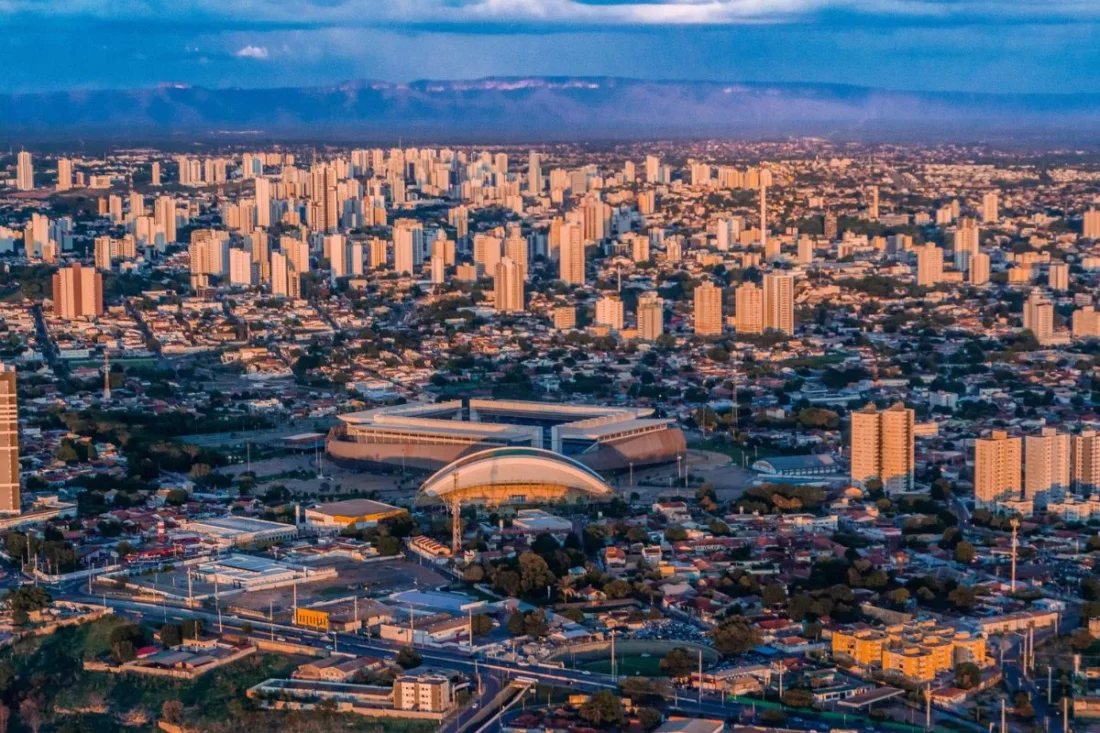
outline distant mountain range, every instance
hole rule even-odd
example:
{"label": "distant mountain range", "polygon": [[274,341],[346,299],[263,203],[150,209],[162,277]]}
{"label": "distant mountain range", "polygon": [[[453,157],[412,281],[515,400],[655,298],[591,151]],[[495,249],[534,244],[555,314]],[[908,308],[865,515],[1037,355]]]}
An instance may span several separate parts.
{"label": "distant mountain range", "polygon": [[1100,122],[1100,95],[1018,95],[908,92],[829,84],[725,83],[705,81],[655,81],[601,77],[527,77],[448,81],[421,81],[405,84],[359,80],[335,86],[247,89],[163,85],[158,88],[56,92],[0,95],[0,136],[5,140],[64,138],[77,134],[101,138],[240,135],[306,139],[388,138],[472,140],[603,139],[734,135],[752,137],[816,135],[844,138],[913,138],[973,140],[1022,136],[1081,141],[1092,140]]}

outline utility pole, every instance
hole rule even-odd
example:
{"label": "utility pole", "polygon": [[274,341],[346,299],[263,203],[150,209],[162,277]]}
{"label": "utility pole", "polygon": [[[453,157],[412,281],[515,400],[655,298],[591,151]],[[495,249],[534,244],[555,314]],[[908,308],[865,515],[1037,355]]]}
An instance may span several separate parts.
{"label": "utility pole", "polygon": [[1048,670],[1047,693],[1047,700],[1048,706],[1052,701],[1052,669],[1050,664],[1048,662]]}
{"label": "utility pole", "polygon": [[1000,703],[1000,716],[1001,718],[1000,733],[1007,733],[1006,719],[1005,706],[1005,702],[1002,696]]}
{"label": "utility pole", "polygon": [[617,682],[617,669],[615,647],[615,629],[612,629],[611,634],[611,667],[613,680]]}
{"label": "utility pole", "polygon": [[1069,729],[1068,722],[1068,696],[1063,695],[1062,702],[1063,700],[1063,733],[1068,733]]}
{"label": "utility pole", "polygon": [[457,561],[461,552],[462,543],[461,501],[457,495],[458,485],[458,474],[456,470],[452,475],[454,497],[452,501],[452,558]]}
{"label": "utility pole", "polygon": [[1012,530],[1011,561],[1011,572],[1010,591],[1014,594],[1016,591],[1016,570],[1017,560],[1018,538],[1018,528],[1020,523],[1018,517],[1013,516],[1010,522]]}
{"label": "utility pole", "polygon": [[930,685],[926,685],[924,691],[924,695],[926,706],[926,719],[925,726],[926,730],[931,730],[931,702],[932,698]]}
{"label": "utility pole", "polygon": [[698,702],[702,705],[703,689],[703,663],[702,652],[700,648],[698,651]]}

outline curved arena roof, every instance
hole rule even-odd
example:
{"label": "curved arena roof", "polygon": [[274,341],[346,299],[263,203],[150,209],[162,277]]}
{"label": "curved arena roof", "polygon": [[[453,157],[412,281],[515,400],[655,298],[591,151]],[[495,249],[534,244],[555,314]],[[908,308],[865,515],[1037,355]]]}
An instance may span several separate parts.
{"label": "curved arena roof", "polygon": [[463,502],[492,504],[550,502],[572,497],[610,498],[614,493],[611,487],[595,472],[573,459],[552,451],[528,447],[500,447],[471,454],[460,458],[436,472],[421,486],[416,503],[446,502]]}

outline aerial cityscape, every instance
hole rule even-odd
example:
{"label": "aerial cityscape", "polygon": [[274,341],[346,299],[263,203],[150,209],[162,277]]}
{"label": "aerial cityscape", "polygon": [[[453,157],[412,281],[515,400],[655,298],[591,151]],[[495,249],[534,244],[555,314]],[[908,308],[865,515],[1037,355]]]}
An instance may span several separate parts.
{"label": "aerial cityscape", "polygon": [[[0,341],[0,733],[355,731],[375,733],[781,733],[786,731],[1008,733],[1100,731],[1100,88],[1057,76],[1083,55],[1058,45],[1075,30],[1089,54],[1100,40],[1093,11],[1055,0],[1046,17],[1009,0],[895,3],[566,0],[278,3],[256,0],[236,6],[10,2],[0,12],[16,32],[0,57]],[[913,34],[971,29],[988,58],[911,49]],[[686,62],[683,33],[760,45],[741,65],[713,47]],[[896,42],[876,65],[851,46],[875,29]],[[69,38],[73,67],[35,66],[21,51],[53,52]],[[805,41],[806,59],[779,64],[782,39]],[[1011,49],[992,49],[991,27],[1022,34]],[[138,57],[125,51],[142,32],[156,41]],[[169,60],[169,44],[185,44],[187,62]],[[545,43],[576,42],[556,57]],[[539,53],[508,55],[523,40]]]}

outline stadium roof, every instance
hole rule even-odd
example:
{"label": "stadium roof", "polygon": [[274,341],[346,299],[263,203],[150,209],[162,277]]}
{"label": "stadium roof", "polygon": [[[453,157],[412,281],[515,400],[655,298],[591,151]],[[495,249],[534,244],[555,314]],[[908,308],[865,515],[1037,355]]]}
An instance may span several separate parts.
{"label": "stadium roof", "polygon": [[435,501],[480,501],[492,503],[506,503],[520,497],[528,501],[561,499],[568,496],[609,497],[614,493],[610,486],[595,472],[572,458],[544,449],[526,447],[502,447],[479,452],[460,458],[432,475],[422,486],[417,498],[420,503]]}

